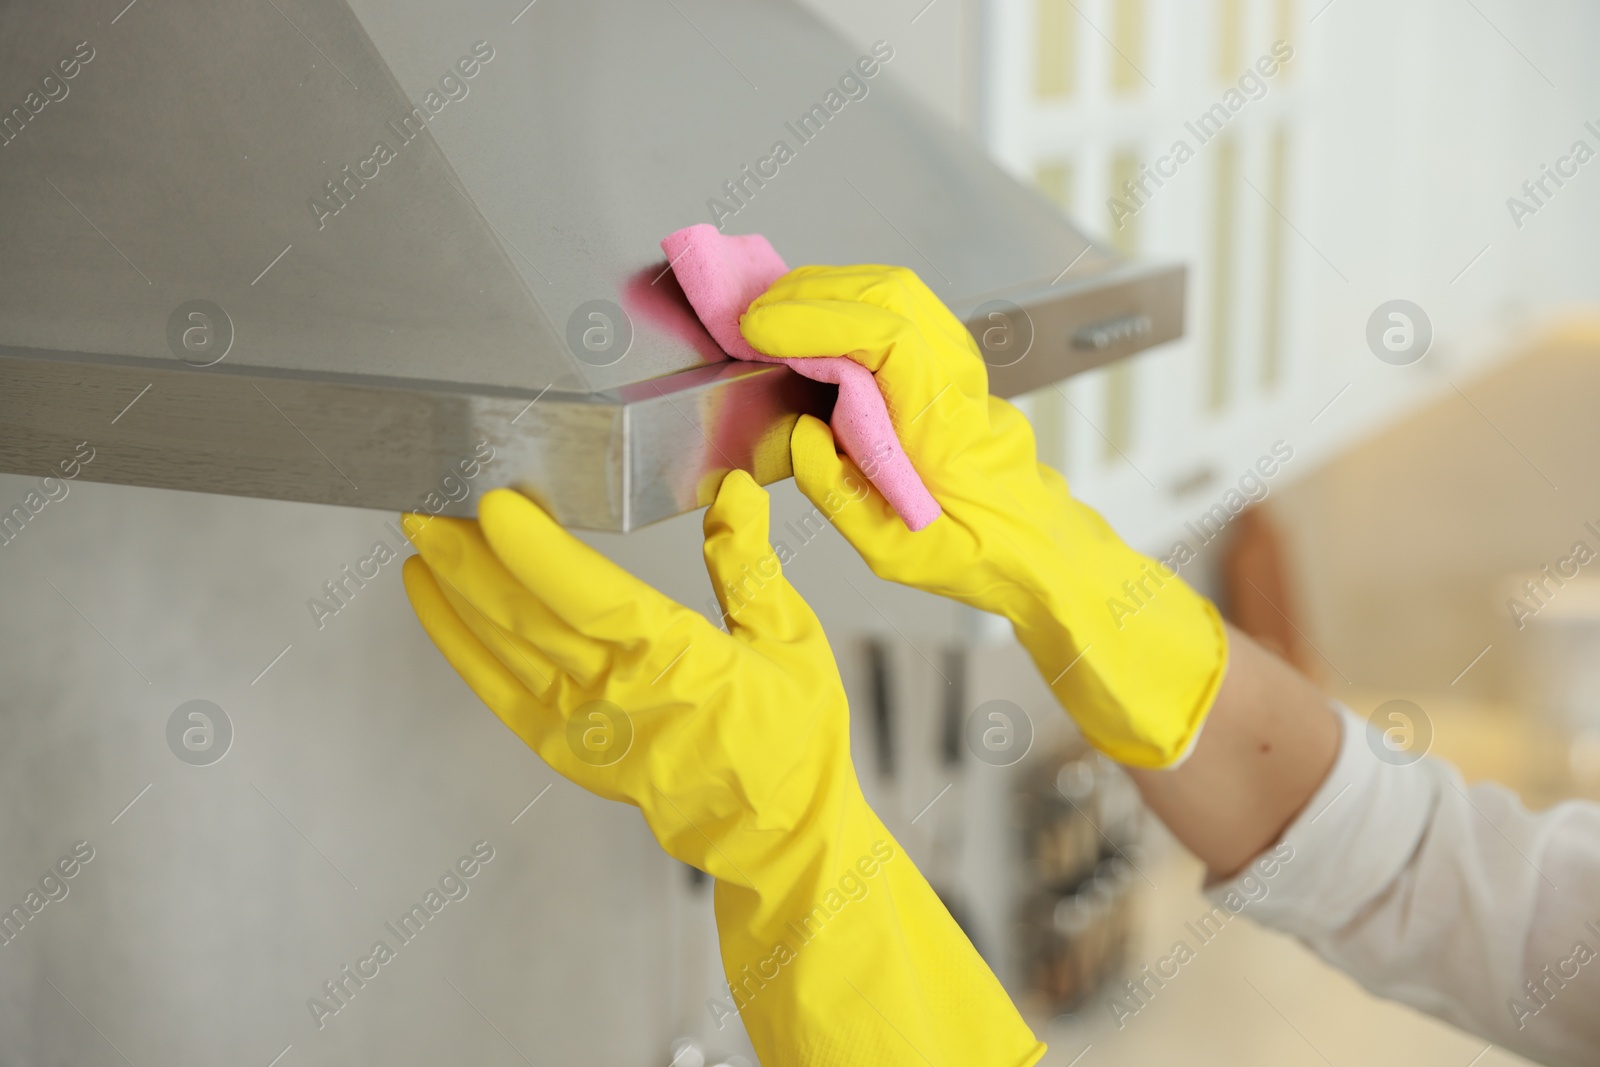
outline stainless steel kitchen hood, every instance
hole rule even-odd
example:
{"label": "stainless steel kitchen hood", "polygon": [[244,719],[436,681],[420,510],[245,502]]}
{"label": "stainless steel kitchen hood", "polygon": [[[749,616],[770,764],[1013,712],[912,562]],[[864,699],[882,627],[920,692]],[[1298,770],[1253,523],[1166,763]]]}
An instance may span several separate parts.
{"label": "stainless steel kitchen hood", "polygon": [[494,485],[521,485],[574,526],[622,531],[702,505],[718,471],[741,465],[766,483],[789,475],[786,437],[797,411],[826,411],[828,391],[781,367],[730,364],[693,318],[656,244],[668,232],[699,221],[766,235],[789,262],[903,262],[993,341],[991,388],[1010,396],[1182,334],[1183,268],[1128,263],[1088,239],[890,84],[897,41],[861,53],[790,2],[664,0],[421,3],[416,0],[248,0],[241,4],[139,1],[93,19],[79,5],[0,3],[0,471],[48,476],[85,440],[95,449],[84,479],[360,506],[473,512],[475,496]]}

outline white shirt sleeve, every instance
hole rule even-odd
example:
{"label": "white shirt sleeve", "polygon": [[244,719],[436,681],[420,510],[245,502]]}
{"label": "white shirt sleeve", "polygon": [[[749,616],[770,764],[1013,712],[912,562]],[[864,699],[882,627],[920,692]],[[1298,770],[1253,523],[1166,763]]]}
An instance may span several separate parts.
{"label": "white shirt sleeve", "polygon": [[1273,851],[1278,863],[1268,883],[1253,868],[1206,891],[1214,903],[1251,899],[1244,911],[1255,921],[1291,934],[1377,995],[1403,1002],[1531,1059],[1557,1067],[1600,1064],[1600,804],[1570,801],[1533,815],[1509,791],[1492,783],[1466,788],[1456,769],[1433,758],[1398,766],[1379,758],[1365,722],[1341,706],[1344,740],[1330,775]]}

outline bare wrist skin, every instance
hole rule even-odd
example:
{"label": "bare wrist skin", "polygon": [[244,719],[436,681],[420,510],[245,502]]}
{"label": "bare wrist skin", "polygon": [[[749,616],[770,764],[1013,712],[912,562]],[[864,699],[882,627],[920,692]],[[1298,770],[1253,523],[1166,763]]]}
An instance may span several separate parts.
{"label": "bare wrist skin", "polygon": [[1207,865],[1209,881],[1228,879],[1277,841],[1327,777],[1339,750],[1341,724],[1327,697],[1308,680],[1231,625],[1226,629],[1230,650],[1228,669],[1207,721],[1189,757],[1177,767],[1157,770],[1127,768],[1149,808],[1190,851]]}

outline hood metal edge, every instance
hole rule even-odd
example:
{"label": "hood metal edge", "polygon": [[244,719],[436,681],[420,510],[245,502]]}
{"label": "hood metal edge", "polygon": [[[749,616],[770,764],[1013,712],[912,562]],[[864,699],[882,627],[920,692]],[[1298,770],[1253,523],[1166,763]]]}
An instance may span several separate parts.
{"label": "hood metal edge", "polygon": [[[57,465],[86,440],[96,453],[78,476],[86,480],[357,507],[471,516],[482,493],[497,486],[515,486],[539,501],[567,526],[622,533],[703,506],[727,469],[746,468],[764,485],[791,476],[787,438],[799,414],[829,415],[833,391],[780,366],[725,362],[598,393],[536,392],[331,374],[264,373],[251,368],[200,368],[119,357],[0,347],[0,469],[26,475],[62,477]],[[989,368],[992,393],[1009,398],[1182,335],[1185,269],[1174,265],[1129,265],[1053,287],[1047,283],[993,297],[1017,308],[1031,334],[1031,345],[1017,362]],[[968,328],[979,334],[993,323],[969,308]]]}

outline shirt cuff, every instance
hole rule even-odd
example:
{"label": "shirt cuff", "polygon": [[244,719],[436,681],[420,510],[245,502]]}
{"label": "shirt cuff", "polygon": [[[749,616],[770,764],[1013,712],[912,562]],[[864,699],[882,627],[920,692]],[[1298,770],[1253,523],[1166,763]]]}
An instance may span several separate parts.
{"label": "shirt cuff", "polygon": [[1307,940],[1319,938],[1345,926],[1393,882],[1412,860],[1432,818],[1441,788],[1434,761],[1423,759],[1401,765],[1378,758],[1384,744],[1376,731],[1349,709],[1335,702],[1342,729],[1340,752],[1327,778],[1276,844],[1231,880],[1207,888],[1206,897],[1233,913],[1247,910],[1253,920]]}

